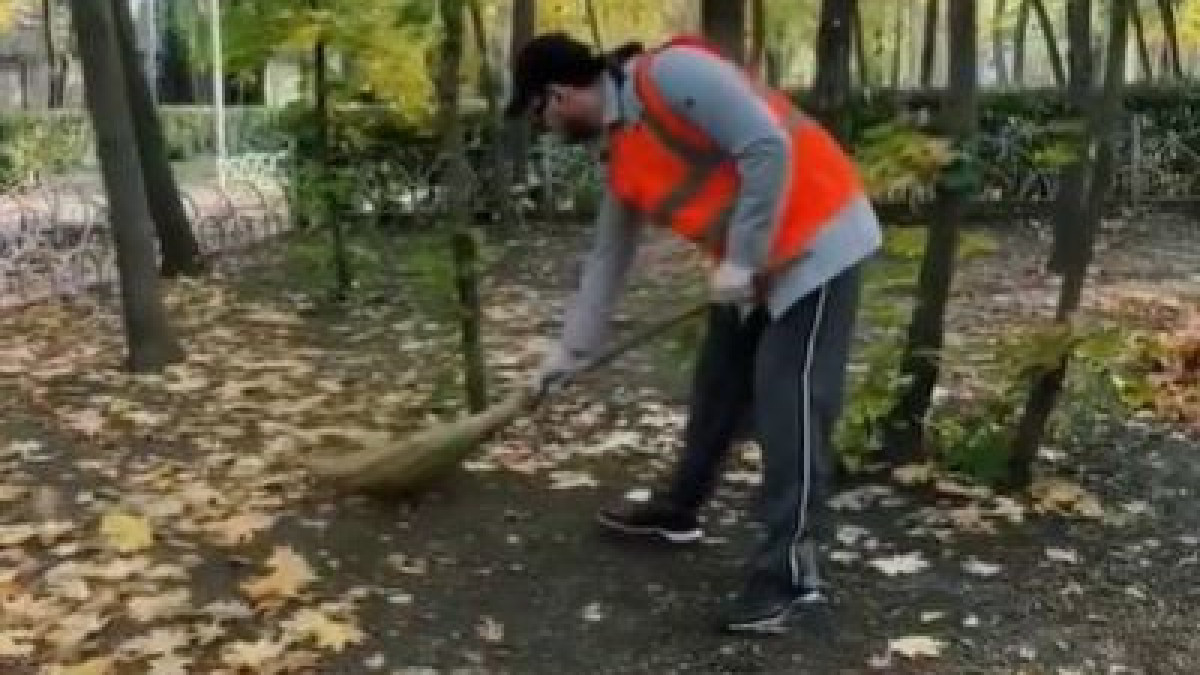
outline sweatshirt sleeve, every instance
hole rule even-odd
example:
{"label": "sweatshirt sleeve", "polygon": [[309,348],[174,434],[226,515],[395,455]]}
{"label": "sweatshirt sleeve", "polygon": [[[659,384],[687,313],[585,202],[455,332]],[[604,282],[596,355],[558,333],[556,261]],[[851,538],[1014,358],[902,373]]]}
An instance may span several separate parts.
{"label": "sweatshirt sleeve", "polygon": [[622,204],[606,189],[596,219],[592,246],[584,261],[579,288],[565,316],[560,348],[581,358],[593,355],[606,337],[614,307],[640,243],[640,222],[632,211]]}
{"label": "sweatshirt sleeve", "polygon": [[740,189],[730,219],[725,255],[732,262],[754,270],[761,270],[766,267],[779,209],[792,171],[790,135],[775,119],[766,103],[732,64],[713,58],[699,56],[687,49],[667,49],[656,58],[650,74],[673,111],[696,125],[735,160],[740,179]]}

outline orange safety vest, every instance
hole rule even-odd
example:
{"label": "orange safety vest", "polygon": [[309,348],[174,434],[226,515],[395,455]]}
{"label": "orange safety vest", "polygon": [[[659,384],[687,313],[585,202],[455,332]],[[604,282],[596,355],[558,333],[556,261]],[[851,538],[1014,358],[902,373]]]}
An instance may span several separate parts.
{"label": "orange safety vest", "polygon": [[[729,218],[738,196],[740,180],[735,160],[694,124],[673,111],[649,75],[654,52],[639,57],[633,68],[633,86],[645,109],[641,120],[613,131],[609,146],[609,185],[615,196],[650,220],[699,245],[710,256],[718,261],[723,257]],[[838,144],[821,126],[796,109],[786,95],[751,81],[781,125],[787,127],[791,140],[791,172],[770,247],[768,271],[773,271],[800,256],[815,235],[863,191],[856,169]],[[714,58],[709,50],[683,41],[675,45],[697,49],[698,56]]]}

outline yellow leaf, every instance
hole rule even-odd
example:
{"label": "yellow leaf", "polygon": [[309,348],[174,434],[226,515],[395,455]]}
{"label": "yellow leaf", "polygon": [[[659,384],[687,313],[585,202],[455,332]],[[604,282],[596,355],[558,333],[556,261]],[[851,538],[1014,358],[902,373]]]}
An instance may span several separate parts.
{"label": "yellow leaf", "polygon": [[234,516],[225,520],[212,522],[205,526],[205,530],[210,534],[213,542],[221,546],[234,546],[247,543],[260,531],[271,527],[276,520],[275,516],[259,513],[246,513]]}
{"label": "yellow leaf", "polygon": [[313,609],[301,609],[294,617],[283,624],[284,629],[289,636],[293,636],[294,641],[312,640],[321,648],[341,652],[347,645],[361,642],[364,636],[363,632],[351,623],[334,620],[324,613]]}
{"label": "yellow leaf", "polygon": [[241,589],[259,608],[277,605],[288,598],[295,597],[303,588],[318,579],[305,559],[299,555],[291,547],[277,546],[267,563],[271,573],[242,583]]}
{"label": "yellow leaf", "polygon": [[222,656],[223,662],[230,666],[248,669],[254,672],[258,672],[270,662],[277,660],[282,656],[287,646],[284,642],[267,638],[263,638],[255,642],[236,642],[228,645]]}
{"label": "yellow leaf", "polygon": [[142,623],[147,623],[163,619],[173,618],[187,612],[189,608],[190,593],[189,589],[183,588],[174,591],[151,596],[139,596],[130,598],[126,604],[130,618]]}
{"label": "yellow leaf", "polygon": [[48,671],[51,675],[109,675],[115,673],[113,661],[110,657],[98,657],[86,661],[71,665],[59,665],[52,668]]}
{"label": "yellow leaf", "polygon": [[149,524],[144,518],[114,509],[103,516],[100,527],[101,533],[107,540],[110,546],[124,553],[130,553],[148,548],[153,545],[154,536]]}
{"label": "yellow leaf", "polygon": [[909,658],[916,658],[925,657],[936,658],[940,656],[942,649],[946,646],[946,642],[925,636],[909,636],[896,639],[889,640],[889,652],[896,653]]}
{"label": "yellow leaf", "polygon": [[32,631],[21,629],[17,629],[0,632],[0,657],[24,657],[30,655],[34,649],[34,645],[27,642],[35,638]]}

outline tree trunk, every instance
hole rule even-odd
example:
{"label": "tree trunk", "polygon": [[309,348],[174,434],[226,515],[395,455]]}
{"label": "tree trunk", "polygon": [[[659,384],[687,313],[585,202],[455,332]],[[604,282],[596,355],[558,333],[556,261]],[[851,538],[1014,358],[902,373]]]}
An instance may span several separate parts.
{"label": "tree trunk", "polygon": [[1007,7],[1007,0],[993,0],[993,20],[992,39],[993,61],[997,79],[997,83],[1001,86],[1009,86],[1009,81],[1008,69],[1004,49],[1004,45],[1006,34],[1003,28],[1003,22]]}
{"label": "tree trunk", "polygon": [[135,133],[119,48],[117,26],[109,3],[92,0],[71,0],[72,23],[83,68],[85,95],[95,133],[97,152],[109,204],[109,226],[113,236],[119,270],[123,316],[128,345],[128,365],[134,372],[155,372],[181,357],[181,351],[170,330],[161,298],[149,212],[137,154]]}
{"label": "tree trunk", "polygon": [[504,125],[498,97],[499,89],[489,54],[486,25],[483,19],[479,0],[466,0],[481,61],[481,78],[491,126],[492,137],[488,144],[491,149],[493,169],[495,173],[495,179],[489,182],[497,208],[500,209],[500,219],[507,225],[522,225],[520,210],[516,209],[510,196],[512,181],[504,155],[502,141],[504,134]]}
{"label": "tree trunk", "polygon": [[1170,68],[1173,77],[1177,80],[1181,80],[1183,76],[1177,18],[1173,0],[1157,0],[1166,38],[1166,44]]}
{"label": "tree trunk", "polygon": [[860,3],[856,0],[852,0],[850,9],[851,13],[851,22],[852,42],[855,52],[855,61],[857,65],[858,82],[861,87],[868,89],[872,87],[874,80],[867,54],[865,34],[862,18]]}
{"label": "tree trunk", "polygon": [[1067,78],[1060,50],[1059,50],[1052,20],[1045,7],[1044,0],[1031,0],[1032,7],[1037,17],[1045,42],[1056,85],[1064,88],[1067,84]]}
{"label": "tree trunk", "polygon": [[[340,303],[347,298],[352,285],[352,273],[348,252],[344,226],[340,212],[341,208],[339,192],[333,184],[334,173],[331,164],[331,122],[329,108],[328,65],[328,49],[325,37],[321,35],[315,42],[312,55],[314,72],[313,84],[315,136],[316,146],[315,170],[321,194],[317,202],[315,215],[318,227],[329,227],[332,239],[332,256],[335,276],[334,299]],[[311,0],[311,8],[315,11],[321,9],[319,0]]]}
{"label": "tree trunk", "polygon": [[[1074,209],[1059,211],[1060,218],[1079,218],[1072,223],[1081,230],[1080,246],[1070,254],[1056,313],[1056,322],[1069,329],[1072,316],[1079,306],[1087,271],[1092,259],[1095,237],[1100,221],[1104,200],[1110,187],[1114,171],[1114,162],[1112,138],[1121,112],[1130,12],[1135,8],[1130,0],[1113,0],[1110,16],[1110,35],[1103,92],[1097,105],[1092,108],[1088,126],[1087,140],[1090,151],[1081,161],[1082,189],[1074,195]],[[1045,426],[1063,387],[1071,355],[1065,351],[1054,367],[1036,375],[1021,418],[1016,429],[1010,455],[1008,480],[1011,487],[1026,487],[1031,483],[1033,462],[1045,431]],[[1094,157],[1094,162],[1086,159],[1087,155]]]}
{"label": "tree trunk", "polygon": [[594,47],[596,51],[601,52],[605,50],[601,30],[597,9],[594,0],[584,0],[586,13]]}
{"label": "tree trunk", "polygon": [[894,89],[898,89],[900,85],[903,50],[906,27],[905,22],[907,9],[906,4],[897,3],[894,8],[895,12],[894,23],[894,35],[890,81],[890,86]]}
{"label": "tree trunk", "polygon": [[1145,33],[1143,17],[1139,8],[1135,6],[1131,14],[1132,26],[1133,26],[1139,58],[1141,66],[1143,80],[1147,83],[1153,83],[1154,77],[1152,59]]}
{"label": "tree trunk", "polygon": [[1030,0],[1021,0],[1018,10],[1017,23],[1015,28],[1014,41],[1013,76],[1014,83],[1019,87],[1024,85],[1025,81],[1026,48],[1031,6]]}
{"label": "tree trunk", "polygon": [[176,104],[194,102],[196,98],[196,89],[181,21],[179,14],[185,10],[179,2],[166,2],[165,7],[166,34],[164,38],[164,59],[162,69],[162,82],[161,101]]}
{"label": "tree trunk", "polygon": [[487,385],[480,329],[482,318],[478,287],[477,256],[474,237],[468,231],[471,197],[469,167],[465,153],[459,107],[461,66],[463,57],[464,0],[439,0],[443,26],[443,39],[435,82],[439,106],[441,148],[449,170],[447,186],[456,188],[448,190],[454,259],[456,284],[459,300],[460,323],[467,401],[470,412],[480,412],[487,405]]}
{"label": "tree trunk", "polygon": [[769,85],[772,82],[768,66],[767,23],[768,19],[767,8],[765,0],[753,0],[751,40],[751,50],[750,65],[753,71],[766,79]]}
{"label": "tree trunk", "polygon": [[201,251],[184,208],[173,172],[167,157],[165,140],[149,87],[137,56],[133,24],[127,0],[111,0],[112,12],[117,24],[119,46],[129,99],[132,109],[137,145],[149,208],[161,249],[161,274],[166,277],[198,275],[205,270]]}
{"label": "tree trunk", "polygon": [[[1095,71],[1091,40],[1092,36],[1091,26],[1092,6],[1091,0],[1067,0],[1067,24],[1069,43],[1070,78],[1067,98],[1070,115],[1083,127],[1086,123],[1091,103]],[[1066,273],[1067,262],[1081,244],[1078,236],[1081,231],[1078,225],[1082,216],[1078,211],[1078,197],[1084,188],[1088,167],[1080,162],[1067,168],[1060,181],[1060,186],[1056,199],[1056,210],[1063,212],[1054,221],[1055,234],[1052,252],[1047,265],[1049,270],[1056,273]]]}
{"label": "tree trunk", "polygon": [[844,143],[848,134],[845,110],[851,95],[851,39],[852,5],[856,0],[823,0],[817,38],[817,64],[812,103],[814,116]]}
{"label": "tree trunk", "polygon": [[[925,454],[924,429],[933,390],[938,378],[941,353],[943,347],[945,314],[952,282],[959,230],[972,193],[968,188],[944,186],[938,191],[934,217],[920,271],[916,306],[909,329],[901,369],[901,380],[908,382],[884,423],[884,458],[899,464],[920,457]],[[978,119],[977,32],[977,14],[974,0],[950,0],[948,22],[949,43],[947,53],[954,55],[950,62],[949,85],[943,109],[943,132],[949,135],[962,152],[971,154]]]}
{"label": "tree trunk", "polygon": [[940,0],[926,0],[925,6],[926,10],[924,24],[923,46],[921,58],[921,67],[920,82],[922,87],[928,89],[932,86],[936,61],[938,28],[940,16]]}
{"label": "tree trunk", "polygon": [[701,25],[703,34],[712,41],[730,58],[740,64],[744,64],[746,59],[746,0],[701,0]]}
{"label": "tree trunk", "polygon": [[[510,141],[510,169],[516,183],[526,185],[529,176],[528,163],[530,136],[529,122],[523,118],[509,121],[506,135]],[[533,38],[537,20],[537,0],[513,0],[513,9],[510,42],[510,54],[514,57],[527,42]]]}

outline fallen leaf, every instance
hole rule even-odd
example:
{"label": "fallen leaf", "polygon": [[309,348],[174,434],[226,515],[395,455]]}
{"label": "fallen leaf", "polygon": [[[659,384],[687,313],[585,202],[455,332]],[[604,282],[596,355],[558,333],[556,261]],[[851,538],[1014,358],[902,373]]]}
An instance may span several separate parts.
{"label": "fallen leaf", "polygon": [[598,622],[603,620],[606,616],[606,615],[601,604],[597,602],[587,604],[582,610],[580,615],[584,621],[593,622]]}
{"label": "fallen leaf", "polygon": [[1076,515],[1088,518],[1101,518],[1105,514],[1097,497],[1079,485],[1065,479],[1056,477],[1043,478],[1036,479],[1030,489],[1030,494],[1034,502],[1034,509],[1040,513],[1056,513],[1064,515]]}
{"label": "fallen leaf", "polygon": [[989,563],[972,558],[963,563],[963,570],[969,574],[984,577],[990,577],[999,574],[1002,570],[1002,566],[998,564]]}
{"label": "fallen leaf", "polygon": [[165,619],[175,618],[188,612],[190,608],[190,589],[184,588],[151,596],[136,596],[128,599],[126,605],[129,617],[138,622],[147,623]]}
{"label": "fallen leaf", "polygon": [[1079,561],[1079,556],[1075,550],[1049,547],[1044,550],[1047,558],[1053,561],[1071,564],[1077,564]]}
{"label": "fallen leaf", "polygon": [[124,553],[130,553],[148,548],[153,545],[154,536],[149,524],[144,518],[118,510],[106,512],[101,521],[100,531],[111,547]]}
{"label": "fallen leaf", "polygon": [[890,496],[893,492],[891,488],[885,485],[866,485],[844,491],[833,497],[828,501],[828,506],[835,510],[851,510],[856,511],[864,509],[872,503],[884,497]]}
{"label": "fallen leaf", "polygon": [[158,657],[149,662],[149,669],[145,675],[189,675],[192,671],[190,667],[193,659],[176,654],[166,654]]}
{"label": "fallen leaf", "polygon": [[836,535],[837,541],[844,546],[853,546],[860,540],[870,535],[870,531],[863,527],[851,524],[846,524],[839,526]]}
{"label": "fallen leaf", "polygon": [[290,547],[277,546],[272,555],[267,561],[267,566],[272,570],[269,574],[241,583],[241,590],[259,607],[274,605],[288,598],[294,597],[306,586],[318,579],[307,561]]}
{"label": "fallen leaf", "polygon": [[943,619],[946,615],[946,613],[942,611],[925,611],[921,613],[919,618],[922,623],[931,623]]}
{"label": "fallen leaf", "polygon": [[49,675],[109,675],[115,672],[113,669],[113,660],[108,657],[98,657],[86,661],[71,665],[59,665],[48,669]]}
{"label": "fallen leaf", "polygon": [[253,616],[252,610],[243,603],[239,601],[215,601],[208,604],[199,610],[199,614],[207,615],[217,622],[247,619]]}
{"label": "fallen leaf", "polygon": [[236,515],[227,519],[210,523],[205,526],[205,530],[211,535],[211,541],[220,546],[236,546],[250,542],[258,532],[272,527],[276,520],[276,516],[259,513],[246,513]]}
{"label": "fallen leaf", "polygon": [[893,479],[902,484],[910,486],[928,482],[932,480],[934,476],[935,468],[933,464],[910,464],[894,468],[892,472]]}
{"label": "fallen leaf", "polygon": [[387,562],[395,569],[401,573],[412,575],[422,575],[427,574],[428,564],[425,558],[411,558],[401,553],[394,553],[387,556]]}
{"label": "fallen leaf", "polygon": [[30,655],[34,649],[34,645],[28,642],[36,638],[32,631],[24,629],[12,629],[10,630],[0,631],[0,657],[24,657]]}
{"label": "fallen leaf", "polygon": [[332,619],[326,614],[320,611],[306,608],[298,611],[294,617],[283,623],[285,634],[296,642],[311,640],[320,648],[341,652],[347,645],[361,642],[364,637],[364,633],[351,623]]}
{"label": "fallen leaf", "polygon": [[168,655],[186,647],[192,639],[185,631],[174,628],[156,628],[148,634],[134,637],[123,642],[119,649],[123,653],[139,657],[144,657]]}
{"label": "fallen leaf", "polygon": [[259,672],[270,662],[278,660],[284,653],[287,647],[285,642],[265,637],[253,642],[239,641],[227,645],[222,655],[222,661],[230,666],[248,669],[254,672]]}
{"label": "fallen leaf", "polygon": [[45,637],[46,641],[54,645],[63,652],[69,652],[75,650],[81,645],[92,635],[104,629],[109,624],[109,619],[103,618],[98,614],[92,613],[81,613],[66,616],[57,621],[53,630]]}
{"label": "fallen leaf", "polygon": [[573,489],[598,486],[598,482],[589,475],[583,472],[564,470],[559,470],[550,472],[551,483],[550,488],[556,490],[560,490]]}
{"label": "fallen leaf", "polygon": [[986,499],[992,495],[992,490],[986,486],[978,485],[972,486],[964,485],[948,479],[938,479],[935,485],[935,489],[938,493],[951,496],[956,496],[971,499]]}
{"label": "fallen leaf", "polygon": [[929,567],[929,563],[923,559],[921,552],[917,551],[885,558],[872,559],[868,564],[886,575],[891,576],[902,574],[912,574],[917,573]]}
{"label": "fallen leaf", "polygon": [[638,503],[645,503],[650,501],[651,497],[651,490],[648,488],[635,488],[628,491],[625,495],[625,499],[628,501]]}
{"label": "fallen leaf", "polygon": [[888,651],[912,659],[925,657],[932,658],[938,658],[946,645],[946,642],[925,636],[908,636],[888,641]]}
{"label": "fallen leaf", "polygon": [[504,639],[504,625],[491,617],[485,616],[479,626],[477,626],[477,632],[481,639],[490,643],[501,643]]}

